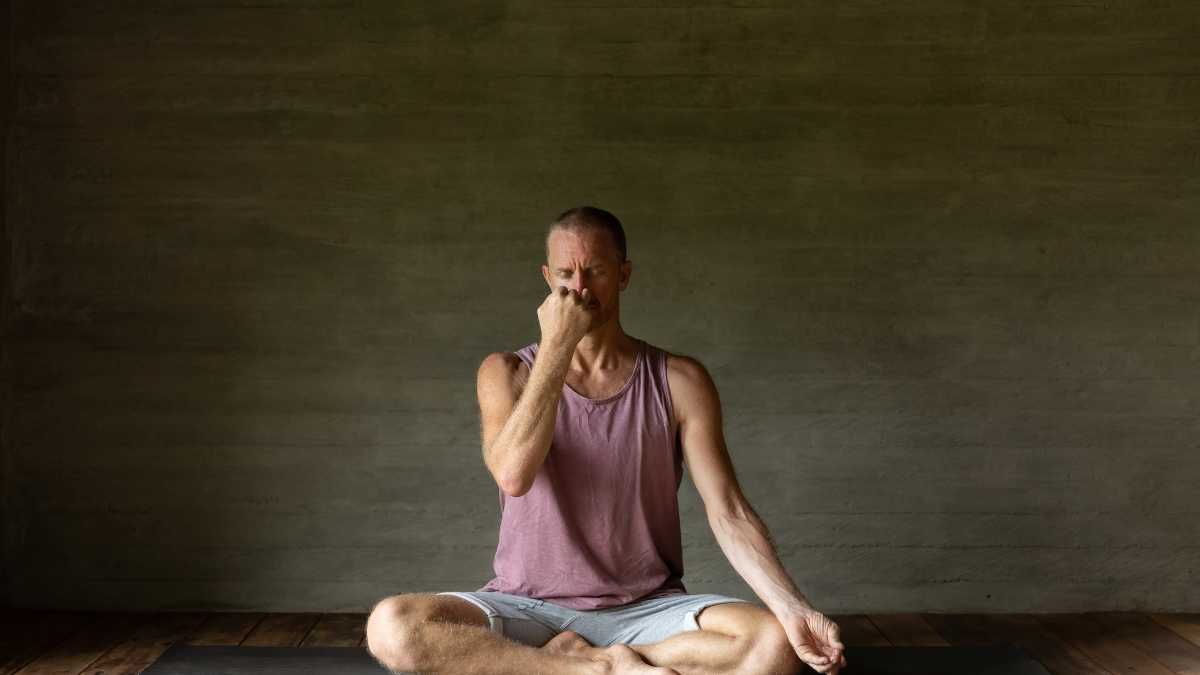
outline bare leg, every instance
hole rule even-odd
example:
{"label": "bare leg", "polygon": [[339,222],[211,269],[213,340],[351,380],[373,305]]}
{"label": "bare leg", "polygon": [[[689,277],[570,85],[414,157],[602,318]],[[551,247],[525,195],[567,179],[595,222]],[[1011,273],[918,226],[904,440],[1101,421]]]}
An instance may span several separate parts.
{"label": "bare leg", "polygon": [[554,649],[539,649],[510,640],[480,625],[429,620],[400,602],[374,611],[368,619],[367,632],[368,650],[384,667],[393,672],[445,673],[461,675],[679,675],[673,671],[648,665],[629,646],[617,645],[586,654],[565,653]]}
{"label": "bare leg", "polygon": [[630,646],[650,664],[658,666],[668,666],[683,675],[723,675],[739,672],[747,651],[746,642],[739,642],[736,638],[713,631],[696,630],[680,633],[657,643]]}
{"label": "bare leg", "polygon": [[[747,603],[719,603],[697,615],[698,630],[686,630],[656,644],[627,645],[652,666],[669,668],[683,675],[793,675],[811,670],[797,656],[777,618],[766,609]],[[592,648],[579,635],[557,636],[550,642],[574,648],[578,654],[587,655]]]}
{"label": "bare leg", "polygon": [[[682,675],[725,675],[739,672],[746,655],[748,643],[718,632],[701,630],[683,632],[657,643],[633,645],[626,645],[651,665],[668,668]],[[585,639],[572,631],[564,631],[549,642],[544,649],[583,656],[592,656],[605,650],[589,645]]]}

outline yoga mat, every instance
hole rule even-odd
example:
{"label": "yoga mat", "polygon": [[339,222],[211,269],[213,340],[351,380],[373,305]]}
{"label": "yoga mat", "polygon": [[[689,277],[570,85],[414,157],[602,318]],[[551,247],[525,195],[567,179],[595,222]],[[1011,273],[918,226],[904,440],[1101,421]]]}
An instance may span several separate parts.
{"label": "yoga mat", "polygon": [[[388,673],[363,647],[244,647],[176,645],[167,649],[154,664],[142,672],[149,675],[287,675],[313,674],[348,675],[378,675]],[[967,646],[935,647],[847,647],[845,653],[849,666],[839,671],[839,675],[880,675],[905,674],[940,675],[1049,675],[1048,671],[1020,648],[1006,645],[983,647]]]}
{"label": "yoga mat", "polygon": [[319,675],[327,673],[331,675],[377,675],[390,673],[367,652],[366,647],[270,647],[204,646],[173,644],[149,667],[142,671],[143,675],[297,675],[308,674]]}

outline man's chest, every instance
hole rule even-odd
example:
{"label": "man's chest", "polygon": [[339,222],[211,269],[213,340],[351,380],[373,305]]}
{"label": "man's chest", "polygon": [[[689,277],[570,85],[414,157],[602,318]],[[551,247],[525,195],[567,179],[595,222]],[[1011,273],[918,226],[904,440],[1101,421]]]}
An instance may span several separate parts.
{"label": "man's chest", "polygon": [[593,399],[605,399],[616,395],[625,387],[633,373],[633,367],[627,370],[618,372],[598,378],[594,377],[588,378],[568,373],[565,379],[565,384],[582,396]]}

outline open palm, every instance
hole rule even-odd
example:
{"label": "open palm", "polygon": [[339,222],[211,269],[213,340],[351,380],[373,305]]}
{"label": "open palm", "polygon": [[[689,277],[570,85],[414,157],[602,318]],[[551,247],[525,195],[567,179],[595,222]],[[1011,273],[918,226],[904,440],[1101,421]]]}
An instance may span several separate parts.
{"label": "open palm", "polygon": [[846,660],[843,654],[844,649],[837,624],[819,612],[813,610],[787,614],[779,619],[791,644],[802,661],[818,672],[834,675],[842,668],[846,666]]}

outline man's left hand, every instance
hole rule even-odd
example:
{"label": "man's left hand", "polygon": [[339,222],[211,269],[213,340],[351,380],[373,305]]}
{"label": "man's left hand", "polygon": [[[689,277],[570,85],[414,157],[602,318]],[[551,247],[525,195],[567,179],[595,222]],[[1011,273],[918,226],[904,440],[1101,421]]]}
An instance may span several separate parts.
{"label": "man's left hand", "polygon": [[839,669],[847,666],[843,651],[838,625],[816,610],[803,609],[787,612],[777,617],[798,657],[817,672],[836,675]]}

